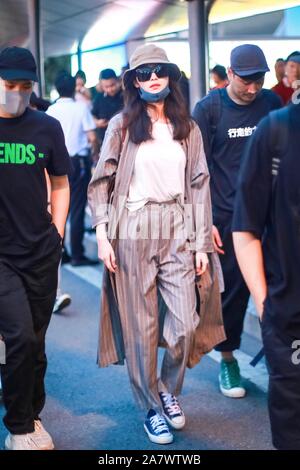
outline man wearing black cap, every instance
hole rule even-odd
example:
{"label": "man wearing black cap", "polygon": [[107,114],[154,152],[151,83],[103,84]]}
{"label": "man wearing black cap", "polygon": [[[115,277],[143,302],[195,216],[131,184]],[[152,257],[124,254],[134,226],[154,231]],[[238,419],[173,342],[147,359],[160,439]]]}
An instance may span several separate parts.
{"label": "man wearing black cap", "polygon": [[215,248],[221,255],[221,260],[225,283],[225,291],[222,295],[222,300],[224,323],[227,339],[215,348],[222,353],[221,368],[219,379],[220,390],[225,396],[233,398],[240,398],[245,396],[246,391],[241,382],[239,366],[233,355],[233,351],[239,348],[240,344],[244,318],[249,298],[249,292],[241,275],[234,252],[231,231],[231,227],[235,193],[242,154],[249,137],[253,134],[259,121],[271,111],[281,106],[280,99],[271,90],[262,89],[265,74],[269,69],[264,54],[258,46],[246,44],[234,48],[231,53],[230,66],[228,70],[229,84],[227,88],[212,91],[196,105],[193,115],[201,130],[208,163],[210,168],[214,226],[214,240]]}
{"label": "man wearing black cap", "polygon": [[[34,81],[38,81],[34,58],[26,48],[10,47],[0,52],[0,334],[3,340],[5,352],[2,356],[1,375],[5,410],[4,423],[9,431],[4,447],[13,450],[41,450],[54,448],[52,439],[41,423],[39,416],[45,402],[44,378],[46,370],[45,337],[56,295],[58,267],[61,255],[61,245],[69,202],[69,186],[68,182],[69,158],[60,124],[54,119],[41,112],[28,108]],[[51,189],[51,216],[47,209],[47,190],[45,171],[50,175]]]}
{"label": "man wearing black cap", "polygon": [[92,114],[94,116],[97,129],[98,139],[102,142],[110,119],[123,108],[123,96],[120,82],[114,70],[112,69],[105,69],[100,72],[99,77],[103,93],[98,93],[93,103]]}

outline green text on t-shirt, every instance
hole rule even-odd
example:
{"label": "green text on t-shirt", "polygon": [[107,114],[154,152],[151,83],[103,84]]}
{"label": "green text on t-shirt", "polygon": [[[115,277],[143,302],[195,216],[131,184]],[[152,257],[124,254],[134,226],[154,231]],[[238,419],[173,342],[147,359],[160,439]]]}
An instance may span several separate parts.
{"label": "green text on t-shirt", "polygon": [[21,143],[6,143],[0,142],[0,164],[24,164],[31,165],[36,162],[36,157],[40,158],[44,158],[44,153],[37,153],[35,145],[31,144],[26,145]]}

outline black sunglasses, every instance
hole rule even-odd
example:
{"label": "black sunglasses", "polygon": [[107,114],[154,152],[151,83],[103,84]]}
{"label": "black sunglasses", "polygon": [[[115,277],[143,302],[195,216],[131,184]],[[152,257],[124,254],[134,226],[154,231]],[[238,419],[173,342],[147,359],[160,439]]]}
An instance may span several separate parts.
{"label": "black sunglasses", "polygon": [[153,66],[149,65],[147,65],[137,68],[135,71],[137,79],[141,82],[145,82],[150,80],[153,72],[154,73],[155,73],[158,78],[161,78],[169,76],[169,69],[167,65],[161,64],[154,64]]}

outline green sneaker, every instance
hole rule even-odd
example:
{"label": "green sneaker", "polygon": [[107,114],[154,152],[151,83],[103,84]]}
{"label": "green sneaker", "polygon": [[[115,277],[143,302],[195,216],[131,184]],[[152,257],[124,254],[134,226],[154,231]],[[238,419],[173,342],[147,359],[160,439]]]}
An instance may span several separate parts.
{"label": "green sneaker", "polygon": [[227,397],[234,398],[242,398],[245,396],[246,392],[245,388],[241,386],[241,379],[239,366],[237,361],[235,358],[233,361],[227,362],[222,359],[221,362],[221,368],[219,376],[219,383],[220,389],[223,395]]}

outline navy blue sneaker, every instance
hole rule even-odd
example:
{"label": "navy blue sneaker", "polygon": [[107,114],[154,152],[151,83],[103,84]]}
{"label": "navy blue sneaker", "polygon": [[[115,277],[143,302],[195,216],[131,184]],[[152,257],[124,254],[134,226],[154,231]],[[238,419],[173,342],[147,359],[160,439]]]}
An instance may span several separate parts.
{"label": "navy blue sneaker", "polygon": [[159,393],[163,408],[163,415],[171,427],[178,430],[181,429],[185,426],[185,416],[182,410],[176,397],[169,393],[160,392]]}
{"label": "navy blue sneaker", "polygon": [[144,424],[144,428],[151,442],[158,444],[168,444],[173,442],[173,436],[170,432],[167,424],[163,416],[151,408],[148,413]]}

